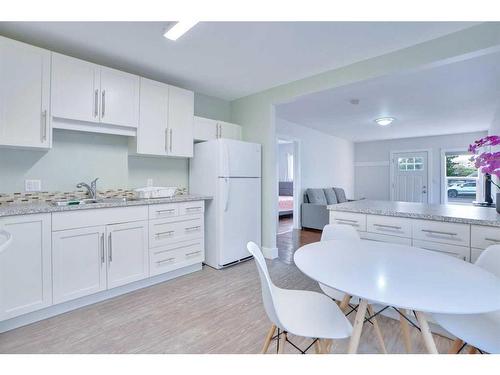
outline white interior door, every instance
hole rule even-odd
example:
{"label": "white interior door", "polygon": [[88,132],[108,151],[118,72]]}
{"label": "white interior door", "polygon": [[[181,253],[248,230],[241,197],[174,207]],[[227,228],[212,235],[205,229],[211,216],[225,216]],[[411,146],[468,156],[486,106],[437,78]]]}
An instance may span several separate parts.
{"label": "white interior door", "polygon": [[428,151],[422,151],[420,152],[409,152],[393,153],[392,162],[391,200],[396,201],[417,202],[428,203],[429,199],[428,188]]}
{"label": "white interior door", "polygon": [[246,257],[251,256],[246,247],[248,241],[252,241],[260,245],[261,239],[261,182],[260,178],[219,178],[218,186],[219,222],[219,228],[217,245],[219,252],[219,265],[222,266]]}

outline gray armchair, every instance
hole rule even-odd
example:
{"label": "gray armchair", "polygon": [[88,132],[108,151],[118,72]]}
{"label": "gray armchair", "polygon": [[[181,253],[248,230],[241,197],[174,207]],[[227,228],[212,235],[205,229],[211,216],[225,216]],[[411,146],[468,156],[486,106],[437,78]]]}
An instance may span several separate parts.
{"label": "gray armchair", "polygon": [[326,207],[331,204],[343,203],[349,201],[346,197],[344,190],[341,188],[333,187],[331,188],[327,188],[307,189],[304,195],[304,200],[301,206],[301,223],[302,227],[307,228],[321,230],[329,223],[329,212]]}

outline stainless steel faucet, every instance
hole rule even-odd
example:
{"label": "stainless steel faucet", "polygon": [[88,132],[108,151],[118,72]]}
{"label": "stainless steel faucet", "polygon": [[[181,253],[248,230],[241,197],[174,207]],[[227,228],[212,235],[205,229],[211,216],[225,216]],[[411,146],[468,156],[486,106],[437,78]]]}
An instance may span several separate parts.
{"label": "stainless steel faucet", "polygon": [[87,189],[87,193],[91,199],[96,199],[97,197],[97,180],[100,178],[97,178],[92,181],[91,180],[90,186],[86,183],[85,182],[81,182],[76,185],[77,188],[85,188]]}

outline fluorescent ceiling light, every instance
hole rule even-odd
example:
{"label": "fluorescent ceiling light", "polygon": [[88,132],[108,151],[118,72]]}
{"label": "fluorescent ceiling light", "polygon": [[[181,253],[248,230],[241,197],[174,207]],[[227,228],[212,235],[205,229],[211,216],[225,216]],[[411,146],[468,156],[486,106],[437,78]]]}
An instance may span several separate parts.
{"label": "fluorescent ceiling light", "polygon": [[181,37],[184,34],[198,23],[198,21],[179,21],[167,31],[165,32],[164,37],[166,38],[174,41]]}
{"label": "fluorescent ceiling light", "polygon": [[396,118],[390,117],[383,117],[381,118],[377,118],[375,121],[378,125],[383,126],[387,126],[391,124],[395,119]]}

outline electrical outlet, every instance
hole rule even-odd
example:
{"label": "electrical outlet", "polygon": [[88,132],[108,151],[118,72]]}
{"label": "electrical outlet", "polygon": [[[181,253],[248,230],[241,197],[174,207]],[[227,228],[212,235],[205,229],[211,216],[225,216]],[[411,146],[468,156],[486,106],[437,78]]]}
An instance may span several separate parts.
{"label": "electrical outlet", "polygon": [[147,187],[152,187],[153,185],[153,180],[152,178],[148,178],[147,181]]}
{"label": "electrical outlet", "polygon": [[41,180],[25,180],[25,191],[28,192],[38,192],[42,190],[41,187]]}

